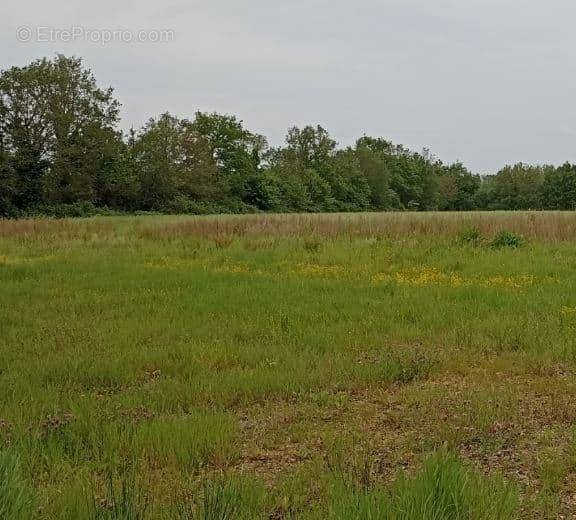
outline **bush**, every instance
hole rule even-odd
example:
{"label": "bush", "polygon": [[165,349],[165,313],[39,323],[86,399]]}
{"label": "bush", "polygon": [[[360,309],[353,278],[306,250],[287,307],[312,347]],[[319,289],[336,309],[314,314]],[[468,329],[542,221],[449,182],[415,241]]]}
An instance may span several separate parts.
{"label": "bush", "polygon": [[20,216],[20,212],[9,200],[0,197],[0,218],[17,218]]}
{"label": "bush", "polygon": [[257,211],[255,207],[242,203],[244,202],[230,200],[221,203],[217,202],[203,201],[196,201],[184,195],[179,195],[172,200],[166,207],[161,210],[163,213],[172,214],[203,215],[226,214],[242,214],[253,213]]}
{"label": "bush", "polygon": [[30,216],[47,216],[57,218],[89,217],[98,214],[98,210],[90,201],[81,201],[76,203],[64,204],[59,204],[38,206],[29,212]]}
{"label": "bush", "polygon": [[490,244],[491,247],[496,249],[507,248],[517,248],[521,247],[526,243],[525,239],[522,235],[512,232],[504,230],[498,233],[494,238]]}

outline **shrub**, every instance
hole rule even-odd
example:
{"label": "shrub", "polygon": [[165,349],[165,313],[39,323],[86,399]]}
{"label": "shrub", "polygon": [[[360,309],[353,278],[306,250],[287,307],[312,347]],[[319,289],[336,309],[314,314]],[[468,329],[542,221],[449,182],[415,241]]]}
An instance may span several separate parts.
{"label": "shrub", "polygon": [[66,204],[62,203],[63,204],[45,205],[39,206],[30,211],[30,216],[48,216],[56,218],[86,217],[95,216],[98,212],[97,208],[89,201],[83,201],[79,202]]}
{"label": "shrub", "polygon": [[193,200],[188,197],[183,195],[179,195],[169,202],[166,207],[161,209],[161,212],[169,214],[207,215],[224,214],[245,214],[257,212],[255,207],[246,204],[232,200],[219,202],[213,201],[199,201]]}
{"label": "shrub", "polygon": [[496,249],[507,248],[517,248],[522,247],[525,243],[525,239],[522,235],[512,232],[504,230],[498,233],[494,238],[490,244],[491,247]]}
{"label": "shrub", "polygon": [[12,202],[4,198],[0,197],[0,219],[5,218],[18,218],[21,214],[21,213],[16,206],[12,204]]}

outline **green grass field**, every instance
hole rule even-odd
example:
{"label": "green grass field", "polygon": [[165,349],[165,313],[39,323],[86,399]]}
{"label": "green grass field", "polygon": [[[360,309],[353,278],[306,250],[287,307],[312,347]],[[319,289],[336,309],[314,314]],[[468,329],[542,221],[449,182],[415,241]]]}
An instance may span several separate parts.
{"label": "green grass field", "polygon": [[[143,518],[466,519],[555,518],[572,513],[576,506],[576,213],[404,214],[213,217],[138,217],[67,220],[0,221],[0,518],[136,519]],[[507,235],[494,242],[501,230],[521,234],[525,243]]]}

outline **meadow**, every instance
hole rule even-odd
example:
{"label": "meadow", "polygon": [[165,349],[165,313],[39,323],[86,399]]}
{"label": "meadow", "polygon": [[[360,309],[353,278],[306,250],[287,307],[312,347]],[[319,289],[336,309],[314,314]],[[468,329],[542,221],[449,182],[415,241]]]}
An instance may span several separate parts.
{"label": "meadow", "polygon": [[565,518],[576,512],[576,214],[567,212],[387,213],[339,215],[151,216],[68,219],[0,220],[0,519],[294,518],[313,519],[464,519]]}

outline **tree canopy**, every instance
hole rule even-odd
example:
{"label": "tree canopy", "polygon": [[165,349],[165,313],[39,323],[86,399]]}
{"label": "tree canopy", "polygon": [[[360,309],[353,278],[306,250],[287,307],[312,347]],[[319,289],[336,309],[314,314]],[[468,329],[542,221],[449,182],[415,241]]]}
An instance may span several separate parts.
{"label": "tree canopy", "polygon": [[289,128],[283,145],[270,148],[265,137],[246,128],[243,121],[232,115],[196,111],[190,120],[166,113],[152,118],[140,129],[124,133],[119,130],[120,106],[112,89],[99,86],[92,72],[84,67],[81,58],[58,55],[52,59],[42,58],[22,67],[14,67],[0,72],[0,216],[8,217],[32,214],[81,214],[97,211],[141,211],[194,213],[271,211],[288,212],[417,210],[534,209],[576,209],[576,166],[568,163],[560,166],[516,164],[506,166],[493,175],[481,176],[470,172],[462,163],[446,164],[427,151],[415,152],[381,137],[361,136],[353,146],[341,147],[321,125]]}

